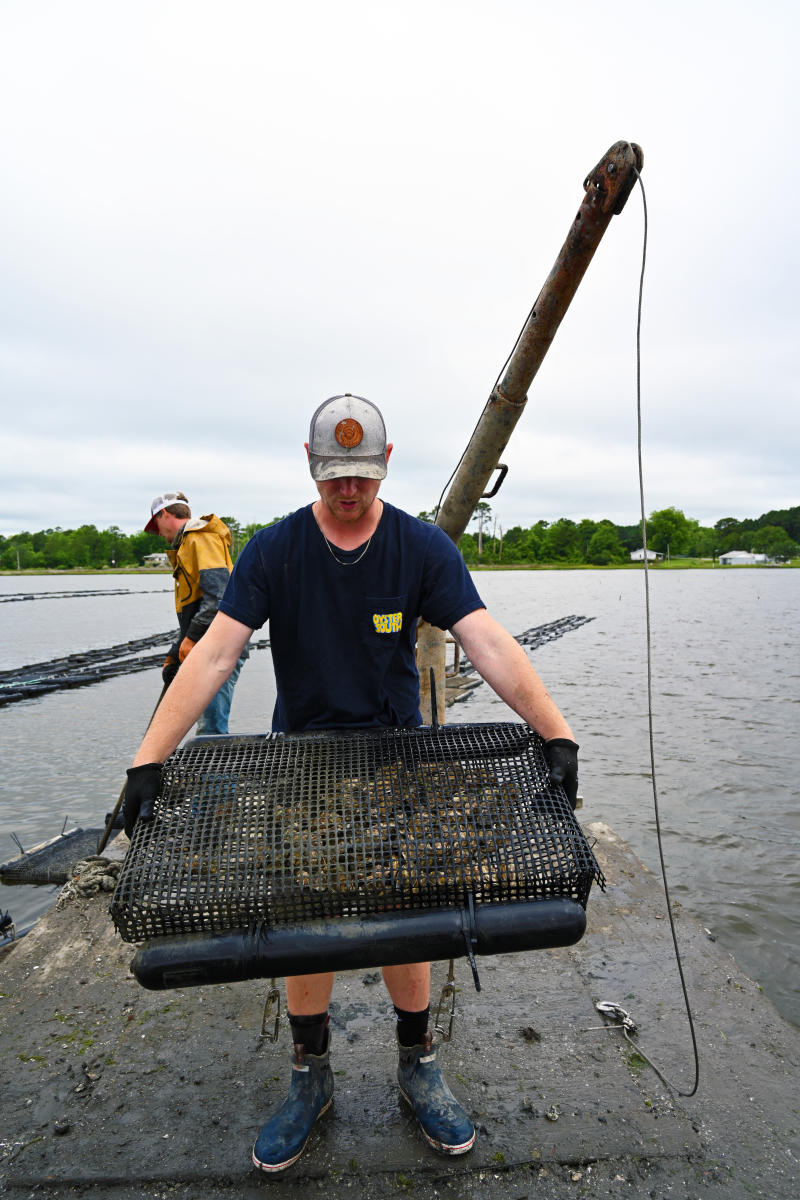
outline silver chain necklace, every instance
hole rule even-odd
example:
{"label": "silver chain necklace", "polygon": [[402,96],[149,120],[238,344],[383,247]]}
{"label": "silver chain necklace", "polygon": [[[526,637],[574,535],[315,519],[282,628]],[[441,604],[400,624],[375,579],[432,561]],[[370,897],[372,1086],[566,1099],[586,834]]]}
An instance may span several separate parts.
{"label": "silver chain necklace", "polygon": [[357,558],[349,561],[343,560],[337,557],[330,542],[320,528],[325,543],[331,555],[338,564],[348,566],[355,565],[362,560],[369,548],[374,534],[370,536],[364,548]]}
{"label": "silver chain necklace", "polygon": [[325,543],[331,555],[339,565],[348,566],[355,565],[362,560],[369,549],[375,530],[370,536],[364,548],[357,558],[349,561],[338,558],[331,544],[324,533],[317,517],[312,508],[312,514]]}
{"label": "silver chain necklace", "polygon": [[339,565],[348,566],[355,565],[361,561],[369,549],[377,527],[370,536],[358,557],[349,561],[338,558],[331,543],[327,538],[315,513],[312,505],[312,514],[319,530],[332,557]]}

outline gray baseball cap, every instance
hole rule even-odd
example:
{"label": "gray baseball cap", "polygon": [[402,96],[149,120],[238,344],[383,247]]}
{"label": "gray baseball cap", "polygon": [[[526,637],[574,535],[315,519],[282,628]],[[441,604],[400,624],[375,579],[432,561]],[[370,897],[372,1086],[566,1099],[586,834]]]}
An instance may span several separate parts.
{"label": "gray baseball cap", "polygon": [[309,436],[309,462],[312,478],[319,482],[346,476],[354,476],[373,479],[383,479],[387,474],[386,451],[387,447],[385,427],[381,413],[373,403],[363,398],[348,393],[332,397],[319,406],[311,420]]}
{"label": "gray baseball cap", "polygon": [[161,511],[174,504],[183,504],[188,506],[188,500],[184,493],[179,491],[166,491],[153,499],[151,503],[151,514],[150,519],[144,529],[145,532],[157,534],[158,530],[155,518]]}

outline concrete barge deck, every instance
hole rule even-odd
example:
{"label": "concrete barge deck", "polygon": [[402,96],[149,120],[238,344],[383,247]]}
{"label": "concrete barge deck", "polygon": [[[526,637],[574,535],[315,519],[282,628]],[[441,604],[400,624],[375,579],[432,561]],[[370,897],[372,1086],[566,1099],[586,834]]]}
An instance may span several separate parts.
{"label": "concrete barge deck", "polygon": [[[106,1200],[238,1200],[275,1195],[287,1200],[314,1197],[438,1197],[558,1200],[568,1197],[755,1197],[795,1200],[800,1196],[799,1031],[781,1018],[759,987],[681,906],[674,909],[700,1051],[701,1079],[697,1095],[684,1098],[694,1080],[691,1044],[660,884],[607,825],[585,824],[609,887],[590,896],[587,934],[572,948],[477,959],[482,989],[476,993],[466,960],[456,963],[457,1001],[453,1040],[439,1051],[450,1083],[479,1128],[475,1150],[463,1159],[442,1159],[425,1145],[396,1090],[392,1012],[377,971],[350,972],[337,979],[332,1015],[335,1099],[299,1162],[279,1179],[262,1178],[249,1164],[256,1130],[285,1095],[290,1037],[285,1020],[276,1046],[260,1038],[267,980],[163,992],[144,992],[128,971],[134,948],[119,941],[109,920],[107,894],[52,909],[0,962],[0,1040],[2,1068],[1,1193],[11,1196],[83,1196]],[[639,1026],[634,1039],[675,1087],[667,1087],[617,1030],[607,1030],[594,1005],[599,1000],[617,1001]],[[445,977],[446,963],[434,967],[434,1005]]]}

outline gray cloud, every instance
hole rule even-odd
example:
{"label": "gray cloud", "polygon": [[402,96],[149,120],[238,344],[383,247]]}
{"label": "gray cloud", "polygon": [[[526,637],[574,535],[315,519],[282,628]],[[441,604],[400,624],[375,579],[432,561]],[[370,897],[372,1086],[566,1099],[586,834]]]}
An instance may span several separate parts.
{"label": "gray cloud", "polygon": [[[796,239],[787,236],[787,204],[797,182],[797,160],[787,156],[799,116],[789,53],[797,23],[794,6],[774,0],[753,10],[716,2],[648,9],[627,2],[542,10],[521,0],[385,6],[343,0],[339,5],[185,2],[108,5],[82,0],[72,5],[5,6],[0,20],[0,269],[0,386],[6,431],[0,531],[113,523],[130,532],[141,525],[150,497],[166,485],[184,487],[197,506],[249,520],[269,520],[314,496],[301,451],[310,412],[324,396],[351,389],[382,404],[396,449],[384,494],[414,512],[433,507],[570,226],[585,175],[611,143],[627,135],[643,145],[650,223],[642,340],[644,454],[647,510],[673,504],[707,524],[725,515],[750,516],[798,502]],[[529,407],[508,448],[509,478],[493,504],[502,526],[586,515],[633,523],[638,515],[634,345],[643,219],[638,189],[606,235],[531,390]]]}

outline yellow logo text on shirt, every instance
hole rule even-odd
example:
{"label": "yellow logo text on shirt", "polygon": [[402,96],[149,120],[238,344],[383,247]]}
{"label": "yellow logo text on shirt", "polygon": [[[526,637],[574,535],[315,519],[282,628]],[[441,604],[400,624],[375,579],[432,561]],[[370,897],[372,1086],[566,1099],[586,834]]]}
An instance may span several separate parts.
{"label": "yellow logo text on shirt", "polygon": [[394,613],[374,613],[372,618],[375,629],[378,634],[395,633],[400,632],[402,628],[402,612]]}

